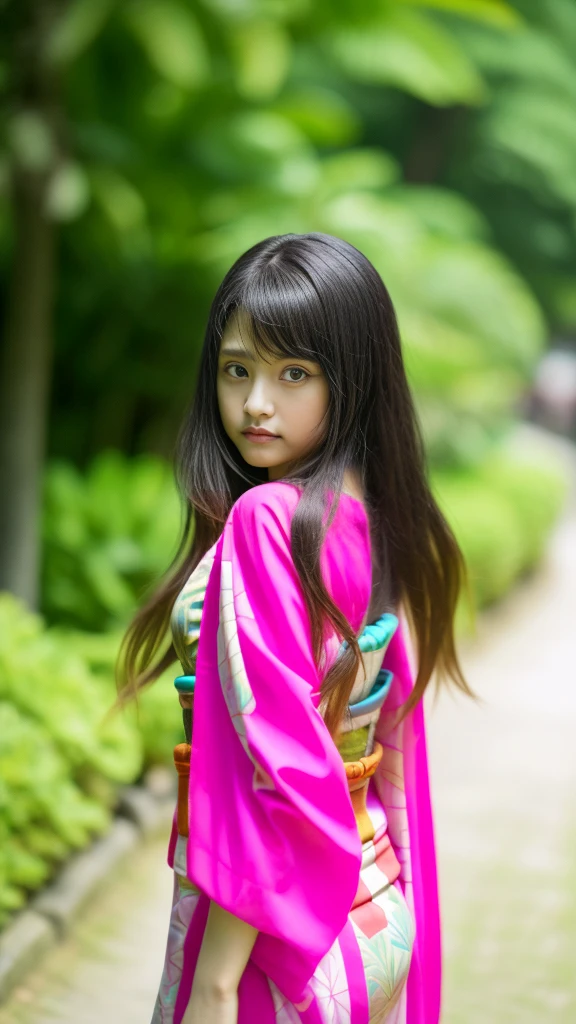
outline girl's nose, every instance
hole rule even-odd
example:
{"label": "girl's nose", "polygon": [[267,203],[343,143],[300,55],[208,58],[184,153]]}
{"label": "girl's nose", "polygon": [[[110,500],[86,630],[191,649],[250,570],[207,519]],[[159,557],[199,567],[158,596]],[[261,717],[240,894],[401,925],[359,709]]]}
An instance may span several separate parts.
{"label": "girl's nose", "polygon": [[244,405],[244,411],[251,417],[256,418],[262,415],[271,416],[274,412],[274,408],[272,400],[268,393],[264,382],[256,381],[251,389]]}

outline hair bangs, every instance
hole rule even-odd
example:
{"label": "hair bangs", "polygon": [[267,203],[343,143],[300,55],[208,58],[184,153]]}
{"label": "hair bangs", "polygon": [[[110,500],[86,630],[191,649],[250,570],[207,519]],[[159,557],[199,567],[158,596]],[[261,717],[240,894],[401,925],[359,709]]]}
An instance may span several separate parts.
{"label": "hair bangs", "polygon": [[[220,318],[221,331],[232,315],[242,313],[257,355],[264,359],[294,357],[320,362],[323,354],[321,340],[327,333],[322,314],[322,303],[313,282],[296,266],[269,265],[256,269],[242,285],[233,301],[228,303]],[[238,327],[242,339],[242,324],[238,316]]]}

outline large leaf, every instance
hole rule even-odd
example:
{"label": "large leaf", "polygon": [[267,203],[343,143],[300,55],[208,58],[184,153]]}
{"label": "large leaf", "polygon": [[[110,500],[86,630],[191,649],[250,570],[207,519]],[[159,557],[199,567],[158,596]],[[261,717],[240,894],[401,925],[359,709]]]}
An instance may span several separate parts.
{"label": "large leaf", "polygon": [[175,555],[183,519],[171,465],[157,458],[144,455],[128,460],[117,451],[103,451],[93,462],[84,476],[70,466],[59,461],[49,464],[46,476],[44,511],[43,609],[50,619],[92,629],[103,629],[115,621],[126,619],[149,584],[160,576]]}
{"label": "large leaf", "polygon": [[209,54],[200,28],[190,5],[171,0],[134,0],[127,11],[127,20],[134,34],[140,42],[154,68],[168,80],[185,88],[196,88],[206,82],[209,70]]}
{"label": "large leaf", "polygon": [[557,36],[568,52],[574,54],[576,46],[576,6],[572,0],[547,0],[546,4],[538,4],[535,9],[531,4],[530,11],[539,24],[545,26],[549,31]]}
{"label": "large leaf", "polygon": [[[571,206],[576,207],[576,177],[574,173],[576,149],[576,123],[574,101],[531,87],[517,87],[508,90],[506,94],[484,119],[481,130],[486,141],[493,149],[497,159],[496,167],[501,166],[501,153],[509,153],[528,169],[538,171],[552,193]],[[510,162],[506,166],[507,173],[514,175],[514,166]],[[521,168],[517,173],[520,179],[522,175]],[[576,88],[576,71],[573,81]]]}
{"label": "large leaf", "polygon": [[486,99],[486,91],[481,76],[459,42],[429,16],[407,8],[392,9],[371,25],[362,25],[333,30],[327,38],[328,48],[344,70],[355,79],[376,84],[389,84],[402,89],[432,104],[441,106],[459,102],[477,105]]}
{"label": "large leaf", "polygon": [[428,230],[426,224],[417,217],[417,212],[402,203],[401,190],[396,188],[395,200],[357,192],[341,196],[326,203],[323,214],[327,229],[346,238],[366,253],[380,272],[401,314],[405,310],[426,310],[453,327],[481,340],[493,359],[518,368],[524,375],[529,372],[543,345],[545,333],[541,312],[521,280],[500,256],[482,243],[463,238],[456,239]]}
{"label": "large leaf", "polygon": [[240,113],[233,117],[213,120],[199,137],[196,144],[197,153],[205,167],[224,181],[246,182],[264,185],[267,190],[291,194],[300,194],[311,189],[317,181],[319,174],[318,161],[315,151],[305,136],[294,123],[279,113],[259,109]]}
{"label": "large leaf", "polygon": [[521,280],[499,255],[474,243],[447,244],[443,239],[428,239],[416,279],[419,298],[455,326],[468,329],[483,338],[494,358],[516,366],[528,375],[543,347],[545,339],[545,327],[540,310]]}
{"label": "large leaf", "polygon": [[108,219],[120,233],[129,232],[139,228],[144,224],[146,217],[146,206],[141,194],[124,175],[109,167],[100,166],[93,169],[91,173],[91,184],[94,197],[101,207]]}
{"label": "large leaf", "polygon": [[231,36],[235,61],[237,87],[240,94],[250,100],[262,100],[275,96],[285,81],[289,68],[291,53],[291,40],[285,29],[275,21],[258,19],[234,26]]}
{"label": "large leaf", "polygon": [[483,22],[506,28],[518,24],[521,20],[520,13],[504,0],[393,0],[396,5],[406,5],[410,7],[420,6],[442,11],[447,11],[472,20]]}
{"label": "large leaf", "polygon": [[105,24],[114,7],[114,0],[72,0],[65,8],[48,41],[47,47],[49,57],[55,61],[64,63],[74,60],[88,47],[92,44]]}
{"label": "large leaf", "polygon": [[486,217],[468,200],[458,193],[449,189],[421,184],[416,185],[401,183],[397,190],[388,189],[388,197],[397,199],[405,209],[413,211],[421,223],[432,233],[456,240],[480,240],[488,243],[491,235],[490,225]]}
{"label": "large leaf", "polygon": [[347,145],[355,141],[361,135],[361,121],[352,104],[335,90],[316,86],[295,88],[288,92],[284,91],[281,99],[276,102],[273,109],[295,124],[306,137],[320,146],[328,145],[337,146]]}
{"label": "large leaf", "polygon": [[[574,62],[564,50],[561,39],[530,26],[526,26],[514,32],[501,32],[479,26],[472,27],[463,22],[453,25],[453,32],[465,50],[483,72],[495,75],[505,81],[507,89],[511,80],[523,80],[537,88],[545,84],[571,97],[576,97],[576,68]],[[498,95],[498,102],[506,99],[506,91]]]}
{"label": "large leaf", "polygon": [[397,161],[381,149],[359,147],[324,158],[321,165],[321,179],[315,193],[319,199],[327,199],[333,195],[350,193],[363,188],[370,192],[387,187],[398,181],[401,175],[401,170]]}

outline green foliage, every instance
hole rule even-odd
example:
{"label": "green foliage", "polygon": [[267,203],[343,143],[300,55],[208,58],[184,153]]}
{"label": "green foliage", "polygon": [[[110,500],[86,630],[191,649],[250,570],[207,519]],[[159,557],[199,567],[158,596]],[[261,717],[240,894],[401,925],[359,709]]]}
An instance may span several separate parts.
{"label": "green foliage", "polygon": [[167,0],[139,0],[128,6],[129,25],[156,71],[169,81],[184,88],[196,88],[207,80],[209,72],[209,56],[202,33],[189,4]]}
{"label": "green foliage", "polygon": [[[172,764],[172,752],[175,745],[183,741],[183,728],[181,711],[173,681],[180,669],[177,661],[171,667],[111,721],[126,720],[141,737],[143,752],[143,768],[158,764]],[[98,634],[64,630],[62,634],[66,644],[84,660],[92,673],[100,678],[112,705],[114,666],[122,635],[121,631]]]}
{"label": "green foliage", "polygon": [[371,23],[362,24],[355,28],[345,27],[332,31],[330,42],[331,51],[346,73],[360,81],[397,86],[432,104],[445,105],[459,102],[477,105],[486,97],[482,79],[473,63],[459,44],[429,16],[411,9],[405,4],[391,5],[386,14],[381,14]]}
{"label": "green foliage", "polygon": [[106,830],[117,784],[135,780],[143,763],[142,741],[128,717],[117,717],[103,726],[103,718],[112,701],[112,683],[103,684],[81,656],[68,645],[65,636],[44,627],[43,620],[9,594],[0,595],[0,920],[23,902],[26,893],[44,882],[70,850],[84,847],[92,835]]}
{"label": "green foliage", "polygon": [[49,621],[92,630],[103,630],[127,618],[147,587],[165,570],[174,554],[180,527],[179,501],[170,468],[165,461],[151,456],[141,456],[127,461],[120,453],[108,451],[96,457],[85,475],[81,475],[71,464],[60,461],[50,462],[46,470],[43,521],[42,610]]}
{"label": "green foliage", "polygon": [[45,629],[43,621],[12,596],[0,593],[0,927],[26,900],[29,894],[50,879],[59,863],[108,828],[118,784],[133,782],[147,766],[157,763],[171,764],[173,746],[183,739],[182,716],[172,681],[176,671],[169,671],[124,711],[106,717],[115,697],[113,670],[121,633],[87,634],[64,628]]}
{"label": "green foliage", "polygon": [[[13,110],[8,123],[9,158],[55,168],[46,203],[53,216],[63,220],[55,377],[60,382],[51,434],[53,449],[81,463],[104,447],[167,452],[194,386],[194,366],[210,300],[221,276],[241,251],[267,235],[312,229],[339,234],[365,250],[382,274],[399,312],[433,462],[462,465],[471,451],[476,459],[507,424],[545,340],[546,325],[523,277],[553,317],[571,322],[576,305],[572,268],[576,252],[573,175],[576,20],[572,0],[541,4],[534,0],[373,0],[364,4],[221,2],[135,0],[120,6],[105,0],[77,0],[60,11],[47,41],[46,59],[57,64],[72,156],[55,160],[56,141],[39,111]],[[98,600],[103,628],[128,605],[129,588],[121,571]],[[55,615],[75,604],[71,594],[51,595]],[[476,349],[473,369],[460,371],[462,349]],[[440,368],[450,363],[447,341],[454,342],[454,359],[442,388]],[[77,622],[81,627],[95,617],[80,601]],[[102,571],[95,556],[90,587],[96,593]],[[431,338],[440,343],[442,357],[435,365]],[[19,76],[8,60],[7,84]]]}
{"label": "green foliage", "polygon": [[576,195],[572,170],[576,143],[573,113],[576,90],[576,10],[573,0],[553,0],[544,4],[536,0],[514,0],[521,19],[512,32],[502,32],[493,26],[476,24],[461,18],[450,18],[450,29],[480,72],[489,89],[489,99],[467,126],[467,145],[458,152],[445,177],[449,184],[473,199],[492,224],[495,242],[513,261],[535,293],[553,324],[574,326],[574,276],[572,270],[576,256],[576,232],[574,226]]}
{"label": "green foliage", "polygon": [[518,13],[504,0],[463,0],[399,0],[400,3],[404,2],[411,6],[432,8],[436,11],[444,10],[454,12],[463,17],[501,27],[514,27],[520,19]]}
{"label": "green foliage", "polygon": [[133,709],[134,720],[141,735],[144,748],[146,765],[163,764],[173,766],[173,749],[175,745],[184,741],[182,712],[173,682],[175,677],[181,670],[179,664],[175,664],[147,689],[139,698],[137,708]]}
{"label": "green foliage", "polygon": [[[451,181],[435,184],[410,154],[436,150],[426,136],[426,121],[411,113],[426,108],[483,111],[491,105],[491,67],[472,43],[487,36],[505,48],[525,31],[516,7],[501,0],[392,0],[362,4],[256,3],[203,5],[191,0],[134,0],[119,7],[104,0],[79,0],[64,11],[50,38],[48,53],[58,65],[75,158],[61,161],[50,193],[53,215],[64,218],[56,375],[63,382],[56,403],[51,446],[79,463],[108,444],[124,450],[168,450],[194,386],[194,365],[210,300],[221,277],[240,252],[269,234],[315,230],[341,235],[364,250],[380,270],[398,308],[408,350],[429,346],[428,338],[457,337],[478,349],[478,387],[466,376],[460,394],[474,392],[473,401],[456,401],[454,374],[450,395],[425,381],[419,388],[434,460],[462,464],[462,447],[451,443],[456,433],[490,442],[496,418],[503,427],[544,341],[543,319],[520,277],[497,251],[490,217],[479,217],[475,197],[461,201]],[[105,575],[95,554],[89,590],[109,592],[97,598],[103,628],[127,607],[130,587],[121,572],[103,588],[97,581]],[[70,593],[46,595],[48,615],[64,613],[82,627],[96,616]],[[569,284],[557,299],[570,309]],[[493,376],[503,368],[497,403]],[[404,183],[408,164],[417,184]]]}
{"label": "green foliage", "polygon": [[431,474],[432,489],[458,540],[467,563],[475,606],[480,608],[500,598],[508,591],[515,579],[536,565],[543,554],[546,538],[566,498],[567,484],[561,466],[527,457],[520,460],[501,444],[473,469],[459,472],[436,470]]}

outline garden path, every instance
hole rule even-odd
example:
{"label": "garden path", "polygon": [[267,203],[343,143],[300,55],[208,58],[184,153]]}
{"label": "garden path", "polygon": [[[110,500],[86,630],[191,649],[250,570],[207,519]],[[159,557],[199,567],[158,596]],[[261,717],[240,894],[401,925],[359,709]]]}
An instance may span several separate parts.
{"label": "garden path", "polygon": [[[444,924],[445,973],[443,1024],[572,1024],[576,1019],[576,975],[573,968],[576,939],[576,554],[576,450],[555,441],[551,447],[565,456],[572,483],[571,499],[549,542],[546,558],[535,576],[521,583],[502,605],[481,614],[476,641],[464,644],[461,650],[466,677],[484,702],[482,707],[443,692],[429,717],[429,742]],[[525,436],[541,445],[551,442],[526,428]]]}

